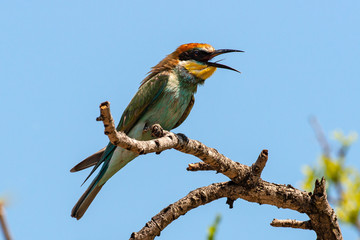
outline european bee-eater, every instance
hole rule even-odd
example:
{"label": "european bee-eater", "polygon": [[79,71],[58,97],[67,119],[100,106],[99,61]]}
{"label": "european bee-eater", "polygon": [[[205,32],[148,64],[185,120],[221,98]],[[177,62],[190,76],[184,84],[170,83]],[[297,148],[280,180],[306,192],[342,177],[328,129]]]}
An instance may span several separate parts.
{"label": "european bee-eater", "polygon": [[[223,68],[239,72],[231,67],[214,62],[210,62],[211,59],[221,54],[233,52],[243,52],[239,50],[225,49],[215,50],[210,44],[191,43],[182,45],[152,68],[148,75],[142,82],[137,92],[123,113],[117,128],[118,131],[123,131],[130,137],[140,140],[147,140],[152,139],[150,131],[144,131],[146,127],[157,123],[161,125],[163,129],[170,130],[175,128],[182,124],[189,114],[194,104],[194,94],[196,93],[198,84],[204,84],[205,80],[213,74],[217,68]],[[118,171],[137,156],[137,154],[109,143],[106,147],[81,162],[70,171],[75,172],[91,166],[95,166],[85,181],[89,178],[94,171],[102,164],[101,169],[95,178],[73,208],[71,214],[72,217],[80,219],[105,183]]]}

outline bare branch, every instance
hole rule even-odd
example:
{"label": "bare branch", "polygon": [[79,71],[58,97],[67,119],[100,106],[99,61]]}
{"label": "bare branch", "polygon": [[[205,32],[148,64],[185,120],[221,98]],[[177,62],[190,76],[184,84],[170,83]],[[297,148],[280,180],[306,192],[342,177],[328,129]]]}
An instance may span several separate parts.
{"label": "bare branch", "polygon": [[10,233],[6,220],[5,216],[5,212],[4,208],[3,203],[4,202],[0,201],[0,223],[3,230],[4,237],[6,240],[10,240],[12,239]]}
{"label": "bare branch", "polygon": [[[250,167],[231,160],[218,152],[216,149],[208,147],[196,140],[188,139],[184,134],[176,134],[163,130],[163,136],[154,140],[144,141],[140,141],[128,137],[125,133],[116,131],[114,122],[110,112],[110,102],[105,102],[100,105],[100,117],[97,118],[98,121],[103,121],[105,129],[104,133],[108,136],[113,145],[141,154],[156,152],[160,152],[172,148],[185,153],[193,155],[197,157],[221,173],[228,177],[233,181],[240,184],[244,179],[249,177]],[[159,125],[152,125],[152,133],[159,131]]]}
{"label": "bare branch", "polygon": [[342,236],[335,212],[330,206],[327,199],[326,188],[326,182],[324,177],[320,180],[316,179],[312,200],[315,206],[312,212],[309,212],[308,215],[312,223],[313,228],[317,234],[324,237],[320,239],[342,239]]}
{"label": "bare branch", "polygon": [[154,239],[155,236],[159,236],[161,231],[168,225],[182,215],[186,214],[189,211],[199,206],[204,205],[211,202],[215,200],[226,196],[226,186],[230,183],[217,183],[205,187],[199,188],[190,192],[189,194],[181,199],[165,208],[159,213],[152,218],[139,232],[132,234],[130,240],[143,240]]}
{"label": "bare branch", "polygon": [[[189,167],[198,170],[214,170],[225,175],[233,181],[222,183],[216,183],[193,191],[183,198],[164,209],[150,220],[139,232],[132,234],[131,239],[153,239],[169,224],[176,219],[190,210],[220,198],[226,197],[228,206],[232,207],[234,201],[239,198],[252,202],[271,205],[281,208],[291,209],[308,215],[310,219],[312,227],[316,233],[319,240],[342,240],[341,232],[334,212],[328,203],[325,188],[325,180],[317,181],[313,194],[299,190],[289,185],[281,185],[264,181],[260,177],[268,159],[268,151],[263,149],[256,162],[250,167],[231,160],[218,152],[216,149],[208,147],[199,141],[190,139],[182,134],[176,134],[163,130],[160,125],[156,124],[150,127],[153,136],[158,138],[147,141],[140,141],[130,138],[124,132],[117,132],[109,108],[109,102],[105,102],[100,105],[100,116],[98,120],[103,121],[105,129],[105,133],[113,144],[139,154],[144,154],[154,152],[160,152],[172,148],[185,153],[193,155],[205,162],[201,163],[190,164]],[[298,222],[295,222],[291,225],[295,226]]]}
{"label": "bare branch", "polygon": [[[301,204],[305,204],[305,207],[309,207],[310,198],[303,198],[299,197],[302,193],[301,191],[290,188],[284,185],[278,185],[269,183],[261,180],[262,182],[257,188],[249,188],[235,184],[234,182],[215,183],[192,191],[186,196],[165,208],[155,216],[138,232],[132,234],[130,240],[151,239],[160,234],[161,231],[169,224],[180,216],[197,207],[211,202],[220,198],[226,197],[233,201],[236,199],[241,198],[251,202],[255,202],[263,204],[269,204],[274,205],[280,208],[290,208],[299,211],[303,211]],[[286,196],[287,201],[284,200]],[[274,194],[268,194],[272,192]]]}
{"label": "bare branch", "polygon": [[[254,188],[250,188],[247,186],[242,186],[230,181],[222,183],[216,183],[205,187],[199,188],[191,192],[186,196],[178,201],[168,206],[155,216],[137,233],[133,233],[130,239],[132,240],[147,239],[153,239],[169,224],[185,213],[199,206],[204,205],[220,198],[226,197],[232,201],[233,201],[239,198],[252,202],[273,205],[279,208],[286,208],[295,210],[299,212],[304,212],[311,209],[311,197],[306,193],[289,186],[269,183],[260,179],[258,185]],[[327,238],[331,240],[336,238]],[[318,238],[322,240],[326,238]]]}
{"label": "bare branch", "polygon": [[[159,138],[155,140],[147,141],[139,141],[135,139],[129,138],[125,133],[116,131],[115,124],[110,112],[110,102],[105,102],[100,105],[100,111],[101,115],[97,119],[97,121],[103,121],[105,129],[104,133],[107,135],[111,143],[122,148],[135,152],[139,154],[143,154],[155,152],[161,152],[161,151],[173,148],[178,145],[178,138],[176,134],[165,131],[166,132],[163,137]],[[159,129],[155,125],[153,128],[154,132]],[[159,145],[159,141],[161,141],[161,145]]]}
{"label": "bare branch", "polygon": [[201,171],[216,170],[211,167],[211,166],[204,162],[200,162],[196,163],[193,163],[189,164],[186,170],[189,171]]}
{"label": "bare branch", "polygon": [[257,160],[256,161],[251,167],[251,175],[248,181],[249,184],[256,184],[258,181],[265,166],[268,159],[268,150],[262,150],[262,151],[259,155]]}
{"label": "bare branch", "polygon": [[330,156],[330,153],[331,149],[329,144],[321,127],[319,123],[318,122],[316,117],[312,116],[309,120],[311,127],[312,127],[316,137],[322,149],[323,154],[328,157]]}
{"label": "bare branch", "polygon": [[276,227],[286,227],[295,228],[313,230],[312,225],[310,220],[306,221],[301,221],[289,219],[283,220],[273,219],[273,220],[270,224],[271,226]]}

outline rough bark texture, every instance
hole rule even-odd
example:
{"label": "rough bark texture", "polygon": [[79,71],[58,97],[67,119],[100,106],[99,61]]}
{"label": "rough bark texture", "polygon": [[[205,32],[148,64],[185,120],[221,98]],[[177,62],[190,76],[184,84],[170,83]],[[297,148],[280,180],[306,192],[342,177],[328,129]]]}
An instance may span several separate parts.
{"label": "rough bark texture", "polygon": [[188,165],[187,170],[190,171],[203,171],[216,170],[214,169],[209,165],[204,162],[199,162],[197,163],[192,163]]}
{"label": "rough bark texture", "polygon": [[313,228],[310,220],[308,221],[301,221],[289,219],[283,220],[274,219],[271,223],[270,225],[274,227],[286,227],[295,228],[312,230]]}
{"label": "rough bark texture", "polygon": [[228,198],[227,203],[231,208],[234,201],[239,198],[252,202],[263,204],[267,204],[283,208],[291,209],[308,215],[311,220],[304,222],[293,220],[274,220],[270,225],[278,227],[288,227],[306,229],[312,229],[316,232],[318,240],[338,240],[342,239],[341,231],[339,227],[335,213],[328,203],[325,188],[325,180],[316,181],[314,193],[305,192],[295,188],[290,185],[282,185],[268,182],[261,179],[261,173],[265,166],[268,159],[268,151],[263,149],[258,158],[252,166],[247,166],[231,160],[218,152],[216,149],[208,147],[198,141],[190,139],[182,134],[175,134],[171,132],[165,131],[158,125],[154,125],[150,128],[153,135],[156,139],[148,141],[139,141],[130,138],[125,134],[121,132],[117,132],[112,118],[110,113],[109,102],[105,102],[100,105],[100,117],[96,120],[103,121],[105,129],[105,133],[114,145],[142,154],[154,152],[158,153],[168,149],[175,149],[182,152],[196,156],[204,162],[189,164],[188,171],[209,170],[214,170],[227,176],[231,181],[220,183],[216,183],[194,190],[181,199],[165,208],[155,216],[138,232],[132,234],[130,240],[145,239],[153,239],[160,234],[164,228],[180,216],[197,207],[208,203],[220,198]]}

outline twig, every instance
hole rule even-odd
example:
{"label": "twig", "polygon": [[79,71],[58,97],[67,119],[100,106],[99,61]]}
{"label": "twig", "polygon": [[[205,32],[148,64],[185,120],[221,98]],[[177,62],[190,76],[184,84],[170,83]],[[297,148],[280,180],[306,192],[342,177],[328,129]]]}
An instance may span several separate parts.
{"label": "twig", "polygon": [[312,225],[310,220],[308,221],[301,221],[289,219],[283,220],[273,219],[273,220],[270,224],[271,226],[276,227],[286,227],[295,228],[313,230]]}
{"label": "twig", "polygon": [[250,177],[248,181],[249,184],[256,184],[260,178],[262,172],[265,166],[268,159],[268,150],[262,150],[262,151],[259,155],[257,160],[256,161],[251,167],[251,173]]}
{"label": "twig", "polygon": [[196,162],[198,163],[193,163],[189,164],[186,170],[189,171],[203,171],[216,170],[211,167],[211,166],[204,162]]}
{"label": "twig", "polygon": [[360,236],[360,223],[359,216],[356,221],[356,222],[355,226],[358,233]]}
{"label": "twig", "polygon": [[312,202],[314,203],[316,212],[312,212],[308,213],[308,217],[309,216],[312,223],[313,228],[316,233],[323,231],[326,227],[328,230],[326,231],[332,231],[330,232],[325,233],[327,238],[323,239],[330,239],[330,236],[336,237],[333,239],[342,239],[341,231],[339,225],[337,221],[337,217],[334,210],[330,206],[327,200],[326,187],[326,182],[324,176],[321,180],[317,179],[315,182],[315,185],[312,197]]}
{"label": "twig", "polygon": [[316,117],[312,116],[311,116],[309,120],[311,127],[312,127],[316,137],[322,149],[323,154],[328,157],[330,156],[330,152],[331,152],[330,146],[320,125],[318,122]]}
{"label": "twig", "polygon": [[4,237],[6,240],[10,240],[12,239],[10,234],[8,226],[6,220],[5,216],[5,212],[4,207],[2,202],[0,200],[0,223],[3,230]]}

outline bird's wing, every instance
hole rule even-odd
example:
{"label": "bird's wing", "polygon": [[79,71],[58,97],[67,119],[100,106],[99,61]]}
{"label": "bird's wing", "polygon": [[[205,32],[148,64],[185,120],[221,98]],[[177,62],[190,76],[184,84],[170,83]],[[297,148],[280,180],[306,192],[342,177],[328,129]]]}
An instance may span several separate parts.
{"label": "bird's wing", "polygon": [[[159,75],[155,76],[144,84],[140,86],[138,91],[133,98],[123,113],[117,128],[118,131],[122,131],[128,134],[129,132],[145,112],[148,107],[156,100],[163,91],[168,81],[168,75]],[[84,182],[88,179],[99,166],[105,161],[110,161],[111,157],[113,153],[116,148],[112,143],[109,143],[106,148],[103,154],[99,155],[96,164],[89,175]],[[90,157],[86,159],[90,159]]]}
{"label": "bird's wing", "polygon": [[179,126],[183,123],[190,113],[194,104],[195,100],[194,96],[192,96],[192,97],[188,105],[188,106],[182,116],[173,128],[173,129],[178,127]]}
{"label": "bird's wing", "polygon": [[166,85],[168,81],[168,75],[159,74],[155,76],[141,86],[123,113],[117,128],[118,131],[122,131],[127,134],[141,117],[145,111],[159,96],[162,92]]}

